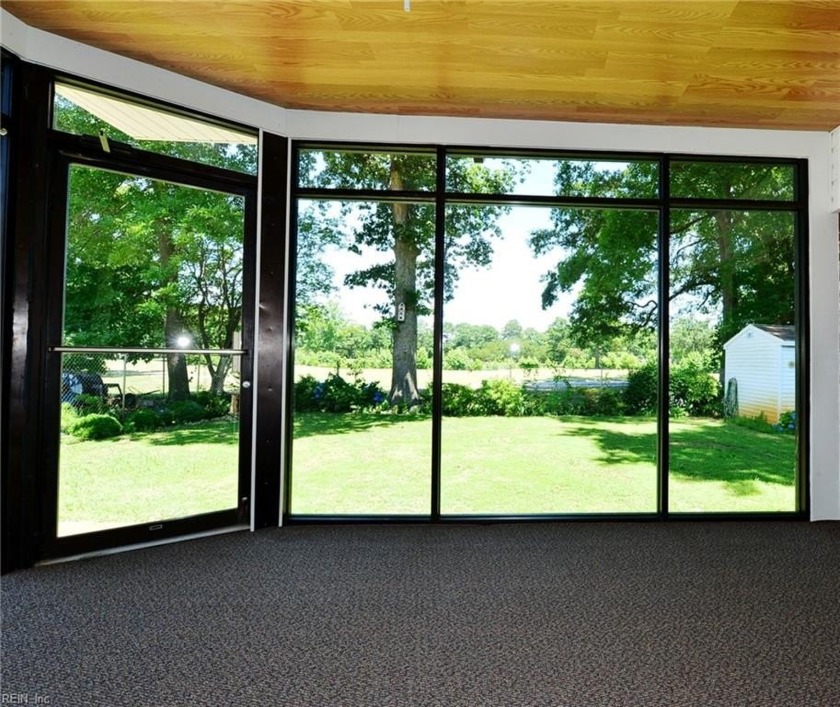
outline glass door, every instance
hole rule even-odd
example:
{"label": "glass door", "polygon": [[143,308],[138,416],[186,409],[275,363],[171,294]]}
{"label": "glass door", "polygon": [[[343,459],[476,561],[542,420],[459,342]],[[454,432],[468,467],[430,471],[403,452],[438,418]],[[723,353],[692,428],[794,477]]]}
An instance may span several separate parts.
{"label": "glass door", "polygon": [[52,269],[58,276],[53,301],[61,314],[49,324],[55,344],[48,352],[48,406],[57,413],[55,456],[54,540],[60,545],[79,537],[120,529],[122,542],[246,522],[248,507],[250,348],[251,289],[245,235],[253,226],[252,190],[225,191],[124,171],[116,171],[75,163],[64,163],[66,178],[55,188],[63,190],[64,220],[56,207],[54,231],[64,228],[64,257]]}

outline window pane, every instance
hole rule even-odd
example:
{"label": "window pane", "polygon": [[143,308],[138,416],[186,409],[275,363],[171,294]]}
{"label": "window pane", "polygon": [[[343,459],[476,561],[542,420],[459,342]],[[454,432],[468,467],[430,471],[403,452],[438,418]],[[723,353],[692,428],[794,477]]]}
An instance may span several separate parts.
{"label": "window pane", "polygon": [[[655,213],[598,209],[554,209],[516,206],[499,219],[500,233],[491,239],[484,263],[448,273],[448,298],[444,306],[445,355],[443,363],[442,512],[446,514],[513,514],[627,512],[656,511],[656,261],[657,217]],[[475,210],[493,207],[452,206],[447,209],[447,250],[469,247]],[[640,373],[643,392],[653,371],[650,400],[630,406],[627,401],[631,377]]]}
{"label": "window pane", "polygon": [[82,135],[98,136],[102,134],[114,141],[152,152],[250,174],[257,174],[257,136],[137,104],[70,85],[56,83],[55,88],[53,127],[57,130]]}
{"label": "window pane", "polygon": [[673,210],[672,215],[670,345],[670,509],[675,512],[723,512],[794,511],[796,506],[795,476],[797,431],[794,278],[795,273],[794,214],[785,212],[707,211]]}
{"label": "window pane", "polygon": [[70,169],[63,346],[176,347],[178,337],[188,336],[190,348],[230,348],[241,321],[244,223],[244,198],[128,174],[100,170],[74,165]]}
{"label": "window pane", "polygon": [[762,163],[673,162],[671,166],[671,195],[676,198],[740,199],[753,200],[792,200],[794,196],[794,179],[795,173],[793,165],[777,165]]}
{"label": "window pane", "polygon": [[[468,156],[456,155],[447,158],[447,190],[452,192],[544,196],[625,198],[656,198],[658,191],[658,164],[653,162],[606,160],[557,159],[522,157],[493,157],[477,154]],[[475,179],[472,174],[480,169],[491,178]]]}
{"label": "window pane", "polygon": [[349,150],[304,150],[299,152],[299,187],[308,188],[358,189],[406,191],[430,191],[435,189],[436,179],[436,157],[435,153],[353,151]]}
{"label": "window pane", "polygon": [[299,207],[296,294],[294,418],[291,502],[292,514],[361,515],[405,514],[428,515],[430,511],[432,322],[434,270],[434,205],[378,202],[299,202]]}

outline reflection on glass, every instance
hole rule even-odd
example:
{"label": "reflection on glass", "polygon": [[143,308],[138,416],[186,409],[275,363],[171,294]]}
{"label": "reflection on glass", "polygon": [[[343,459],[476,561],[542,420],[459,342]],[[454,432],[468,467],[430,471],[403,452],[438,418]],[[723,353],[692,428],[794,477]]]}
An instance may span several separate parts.
{"label": "reflection on glass", "polygon": [[[240,197],[124,174],[73,166],[70,173],[62,343],[76,350],[62,354],[58,534],[66,535],[236,508],[238,504],[238,357],[228,354],[189,354],[187,349],[239,349],[242,316],[244,205]],[[177,349],[168,355],[119,351],[122,347],[145,349],[153,347]],[[115,348],[117,353],[104,355],[89,349],[99,347]]]}
{"label": "reflection on glass", "polygon": [[761,163],[672,162],[671,167],[671,196],[677,198],[699,198],[790,201],[794,198],[794,167],[790,165],[781,165]]}
{"label": "reflection on glass", "polygon": [[257,173],[257,138],[255,134],[249,134],[150,107],[139,105],[124,99],[98,93],[78,86],[56,83],[52,126],[57,130],[79,135],[106,136],[109,140],[130,145],[147,151],[251,174]]}
{"label": "reflection on glass", "polygon": [[672,215],[670,359],[670,509],[675,512],[795,511],[796,427],[796,381],[794,281],[795,258],[793,214],[785,212],[673,210]]}
{"label": "reflection on glass", "polygon": [[[487,241],[483,260],[459,271],[444,307],[443,413],[441,483],[441,509],[444,514],[514,514],[626,512],[656,511],[656,213],[634,211],[514,207],[505,215],[484,216],[497,223],[498,233]],[[471,232],[457,227],[467,206],[451,206],[447,212],[447,243],[464,238]],[[652,398],[643,399],[652,370]],[[628,403],[631,384],[640,388]]]}
{"label": "reflection on glass", "polygon": [[[478,153],[470,156],[456,155],[447,157],[447,190],[451,192],[545,196],[628,198],[655,198],[658,193],[658,163],[645,161],[568,159],[486,156]],[[471,173],[492,171],[504,176],[503,180],[470,179]]]}
{"label": "reflection on glass", "polygon": [[378,152],[347,150],[302,149],[299,153],[299,186],[313,188],[390,190],[399,191],[434,191],[436,184],[436,156],[434,152]]}
{"label": "reflection on glass", "polygon": [[375,202],[299,202],[296,298],[294,415],[291,508],[293,514],[363,515],[430,514],[432,321],[434,274],[434,205]]}

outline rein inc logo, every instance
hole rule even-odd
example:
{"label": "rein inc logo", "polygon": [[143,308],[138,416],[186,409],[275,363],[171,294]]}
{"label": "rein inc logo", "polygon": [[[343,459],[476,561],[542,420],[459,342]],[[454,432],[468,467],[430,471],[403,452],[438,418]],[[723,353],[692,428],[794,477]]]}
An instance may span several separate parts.
{"label": "rein inc logo", "polygon": [[25,705],[29,704],[38,705],[46,705],[50,704],[50,695],[45,695],[22,693],[0,693],[0,705]]}

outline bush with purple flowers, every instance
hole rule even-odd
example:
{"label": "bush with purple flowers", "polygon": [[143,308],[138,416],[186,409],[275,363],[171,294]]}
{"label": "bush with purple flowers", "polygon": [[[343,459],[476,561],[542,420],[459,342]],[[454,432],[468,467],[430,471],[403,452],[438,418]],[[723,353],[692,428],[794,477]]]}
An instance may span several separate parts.
{"label": "bush with purple flowers", "polygon": [[335,374],[330,374],[325,381],[317,381],[313,376],[304,376],[295,383],[294,396],[294,407],[297,412],[326,412],[341,413],[359,410],[369,410],[381,406],[387,399],[387,395],[376,382],[367,383],[359,377],[352,383]]}
{"label": "bush with purple flowers", "polygon": [[781,414],[778,423],[773,425],[773,429],[778,432],[791,434],[795,434],[797,427],[797,421],[796,410],[791,411],[786,411]]}

